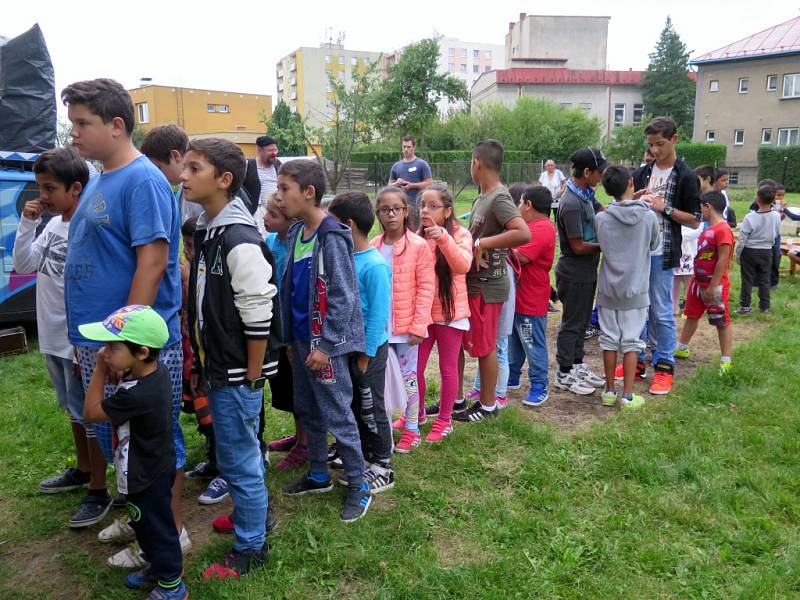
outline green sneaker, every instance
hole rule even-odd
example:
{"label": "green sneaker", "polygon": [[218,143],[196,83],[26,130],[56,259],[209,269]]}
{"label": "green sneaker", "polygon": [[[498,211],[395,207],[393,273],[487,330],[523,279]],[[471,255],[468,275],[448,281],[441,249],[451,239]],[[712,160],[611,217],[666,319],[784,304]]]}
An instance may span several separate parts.
{"label": "green sneaker", "polygon": [[730,373],[732,366],[732,362],[730,361],[726,361],[728,362],[720,362],[719,373],[721,377],[728,375]]}
{"label": "green sneaker", "polygon": [[612,406],[616,403],[618,398],[617,394],[613,391],[604,391],[601,396],[601,401],[603,406],[608,406],[608,407]]}
{"label": "green sneaker", "polygon": [[677,346],[673,353],[673,357],[683,359],[688,359],[690,356],[690,351],[688,347],[682,349]]}
{"label": "green sneaker", "polygon": [[645,399],[641,396],[633,393],[631,399],[621,398],[620,401],[621,408],[626,411],[635,410],[641,408],[645,403]]}

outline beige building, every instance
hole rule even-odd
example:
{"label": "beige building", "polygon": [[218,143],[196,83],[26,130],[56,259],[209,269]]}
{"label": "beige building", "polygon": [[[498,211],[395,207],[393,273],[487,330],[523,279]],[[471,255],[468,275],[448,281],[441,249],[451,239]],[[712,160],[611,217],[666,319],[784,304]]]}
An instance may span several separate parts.
{"label": "beige building", "polygon": [[191,139],[202,137],[222,137],[238,144],[246,156],[255,156],[255,138],[265,133],[264,119],[272,115],[272,98],[268,95],[250,94],[226,91],[154,85],[147,85],[129,90],[135,109],[135,122],[146,132],[158,125],[177,124],[185,130]]}
{"label": "beige building", "polygon": [[332,119],[331,101],[333,97],[332,87],[328,78],[328,73],[346,83],[350,83],[354,72],[364,72],[372,62],[381,60],[381,52],[347,50],[342,43],[330,42],[317,47],[301,47],[279,60],[276,66],[277,94],[276,101],[284,100],[292,110],[297,112],[313,124],[324,125]]}
{"label": "beige building", "polygon": [[509,24],[505,47],[505,68],[483,73],[473,84],[470,94],[472,106],[499,102],[513,107],[520,97],[527,96],[548,100],[565,108],[578,108],[602,120],[604,136],[609,136],[616,126],[641,123],[644,111],[640,85],[643,73],[639,71],[606,71],[607,39],[609,17],[577,16],[545,16],[520,14],[519,22]]}
{"label": "beige building", "polygon": [[692,64],[698,68],[693,137],[693,141],[722,143],[727,146],[726,168],[730,171],[731,184],[755,185],[757,176],[757,152],[761,145],[789,146],[800,143],[800,16],[693,59]]}

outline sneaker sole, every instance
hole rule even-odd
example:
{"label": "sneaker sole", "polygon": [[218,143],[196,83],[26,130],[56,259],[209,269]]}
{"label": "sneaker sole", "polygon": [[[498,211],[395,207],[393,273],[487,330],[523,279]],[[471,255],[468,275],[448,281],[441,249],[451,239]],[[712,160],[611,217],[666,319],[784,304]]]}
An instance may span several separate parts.
{"label": "sneaker sole", "polygon": [[521,387],[521,385],[519,384],[514,385],[510,384],[506,384],[508,385],[506,386],[508,390],[519,390]]}
{"label": "sneaker sole", "polygon": [[230,496],[229,492],[217,498],[208,498],[202,496],[198,497],[198,503],[202,505],[213,505],[218,503],[224,500]]}
{"label": "sneaker sole", "polygon": [[38,493],[47,495],[60,493],[64,492],[71,491],[83,488],[88,488],[88,482],[85,484],[78,484],[74,485],[55,488],[47,488],[39,487]]}
{"label": "sneaker sole", "polygon": [[334,486],[333,481],[331,481],[328,486],[321,488],[317,488],[295,492],[290,492],[285,490],[281,490],[283,494],[291,496],[300,496],[308,494],[316,494],[329,492],[333,490]]}
{"label": "sneaker sole", "polygon": [[577,395],[586,396],[592,395],[596,392],[596,388],[589,391],[584,392],[573,390],[572,387],[564,384],[560,384],[557,380],[554,384],[557,388],[567,391]]}
{"label": "sneaker sole", "polygon": [[361,513],[357,516],[351,519],[345,519],[340,517],[342,522],[347,523],[351,523],[356,521],[360,519],[366,515],[370,505],[372,501],[372,495],[370,494],[367,502]]}
{"label": "sneaker sole", "polygon": [[405,454],[409,454],[415,448],[419,446],[419,444],[417,444],[407,449],[403,448],[399,448],[395,445],[394,452],[396,453]]}
{"label": "sneaker sole", "polygon": [[112,503],[109,503],[101,514],[93,518],[81,521],[74,521],[70,520],[69,527],[73,529],[77,529],[91,526],[103,520],[107,515],[111,509]]}
{"label": "sneaker sole", "polygon": [[654,391],[651,389],[647,391],[652,395],[668,395],[671,391],[671,389],[667,390],[662,390]]}
{"label": "sneaker sole", "polygon": [[370,488],[370,492],[369,490],[370,495],[374,496],[375,495],[391,489],[395,486],[395,482],[394,481],[390,483],[379,488]]}
{"label": "sneaker sole", "polygon": [[521,403],[521,404],[525,406],[532,407],[540,406],[546,402],[549,398],[549,394],[542,399],[543,400],[535,401],[528,401],[527,399],[523,399]]}

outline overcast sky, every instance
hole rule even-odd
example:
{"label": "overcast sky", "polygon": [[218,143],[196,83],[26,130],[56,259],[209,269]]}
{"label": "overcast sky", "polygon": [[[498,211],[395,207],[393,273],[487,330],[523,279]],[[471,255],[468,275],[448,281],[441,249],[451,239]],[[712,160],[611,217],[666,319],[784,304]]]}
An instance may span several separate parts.
{"label": "overcast sky", "polygon": [[[13,1],[13,9],[1,9],[0,35],[14,37],[38,22],[44,33],[55,68],[57,91],[72,81],[108,76],[134,88],[142,77],[151,77],[154,83],[275,95],[275,62],[299,46],[318,46],[325,38],[326,29],[346,32],[345,47],[357,50],[390,51],[435,33],[468,41],[503,44],[509,23],[519,19],[519,13],[610,16],[608,56],[609,69],[645,69],[668,13],[676,29],[694,56],[702,54],[799,15],[800,1],[774,0],[758,3],[751,0],[710,1],[706,0],[671,0],[667,2],[592,1],[573,0],[565,5],[497,0],[490,2],[438,2],[410,0],[391,2],[340,0],[323,2],[275,0],[257,3],[234,0],[194,3],[145,0],[135,2],[63,1]],[[489,5],[490,10],[476,10]]]}

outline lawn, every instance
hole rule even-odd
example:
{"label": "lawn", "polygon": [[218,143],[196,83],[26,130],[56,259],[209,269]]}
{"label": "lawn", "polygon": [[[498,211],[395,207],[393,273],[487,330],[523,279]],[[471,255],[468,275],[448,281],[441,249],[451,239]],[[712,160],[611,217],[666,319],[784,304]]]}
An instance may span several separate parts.
{"label": "lawn", "polygon": [[[800,412],[797,407],[800,324],[800,282],[785,278],[773,298],[773,315],[749,317],[762,326],[759,334],[736,347],[731,377],[720,380],[712,363],[692,373],[682,370],[675,391],[667,398],[650,398],[642,413],[622,415],[613,410],[606,419],[574,432],[562,429],[542,412],[522,408],[518,391],[497,421],[458,426],[446,443],[394,458],[398,483],[394,489],[377,497],[365,519],[347,526],[337,520],[344,492],[299,499],[280,496],[279,488],[298,474],[268,472],[267,484],[281,525],[271,539],[272,551],[267,567],[239,581],[223,584],[200,579],[202,568],[226,550],[231,540],[209,532],[210,518],[230,508],[229,503],[201,510],[194,499],[204,488],[190,481],[184,497],[187,525],[196,546],[184,565],[191,596],[199,599],[350,598],[800,598]],[[99,526],[73,533],[65,525],[81,493],[38,496],[38,480],[74,462],[67,422],[56,406],[40,355],[33,351],[0,361],[0,598],[71,598],[135,599],[144,596],[123,588],[124,571],[107,569],[104,557],[118,549],[95,542]],[[203,459],[201,442],[191,418],[184,417],[190,464]],[[268,411],[267,435],[276,437],[289,431],[289,419],[275,411]],[[738,296],[738,269],[732,270],[733,298]]]}

